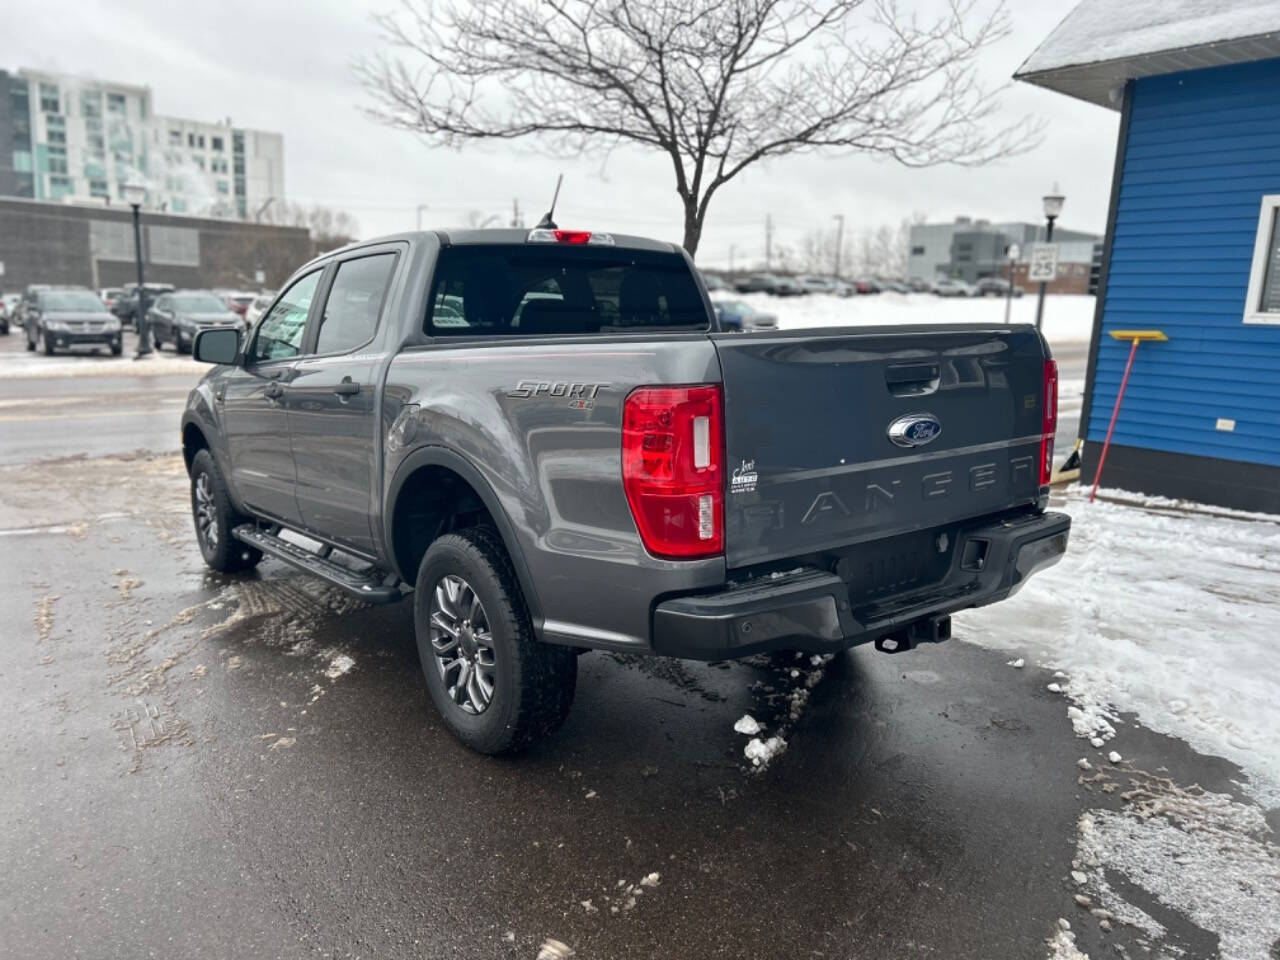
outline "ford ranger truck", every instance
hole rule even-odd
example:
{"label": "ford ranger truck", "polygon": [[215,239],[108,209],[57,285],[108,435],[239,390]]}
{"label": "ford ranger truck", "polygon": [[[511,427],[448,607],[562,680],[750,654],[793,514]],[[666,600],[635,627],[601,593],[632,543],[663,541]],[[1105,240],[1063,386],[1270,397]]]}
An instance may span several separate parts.
{"label": "ford ranger truck", "polygon": [[1044,339],[1031,326],[992,324],[855,327],[734,333],[722,331],[688,254],[672,243],[586,231],[540,228],[419,232],[349,246],[304,265],[252,330],[203,330],[194,343],[195,358],[217,364],[191,392],[181,424],[197,539],[205,561],[217,571],[245,571],[268,554],[374,604],[412,598],[416,639],[429,694],[452,732],[477,752],[498,753],[529,745],[562,723],[574,695],[578,654],[589,649],[715,660],[779,651],[837,652],[864,642],[891,653],[948,637],[953,613],[1003,600],[1066,551],[1070,519],[1047,510],[1058,375]]}

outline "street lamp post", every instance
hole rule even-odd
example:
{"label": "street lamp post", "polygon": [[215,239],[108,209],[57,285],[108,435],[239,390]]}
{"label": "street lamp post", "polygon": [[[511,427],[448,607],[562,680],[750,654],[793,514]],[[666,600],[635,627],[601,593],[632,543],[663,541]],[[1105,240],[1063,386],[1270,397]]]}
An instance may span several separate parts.
{"label": "street lamp post", "polygon": [[[1047,223],[1045,243],[1052,242],[1054,222],[1061,213],[1065,200],[1064,196],[1058,192],[1058,187],[1055,183],[1053,193],[1043,196],[1043,208]],[[1039,291],[1036,318],[1037,331],[1041,329],[1045,299],[1047,287],[1047,282],[1041,281]]]}
{"label": "street lamp post", "polygon": [[841,256],[842,240],[845,218],[843,214],[836,214],[833,217],[838,223],[835,250],[834,276],[838,281],[840,278]]}
{"label": "street lamp post", "polygon": [[1010,244],[1006,252],[1008,260],[1006,301],[1005,324],[1009,324],[1011,319],[1011,308],[1013,296],[1013,289],[1014,265],[1020,254],[1018,244]]}
{"label": "street lamp post", "polygon": [[145,187],[137,181],[132,181],[123,188],[124,200],[132,207],[137,280],[137,311],[136,316],[138,341],[134,359],[150,358],[152,352],[146,316],[143,257],[140,223],[140,210],[146,196]]}

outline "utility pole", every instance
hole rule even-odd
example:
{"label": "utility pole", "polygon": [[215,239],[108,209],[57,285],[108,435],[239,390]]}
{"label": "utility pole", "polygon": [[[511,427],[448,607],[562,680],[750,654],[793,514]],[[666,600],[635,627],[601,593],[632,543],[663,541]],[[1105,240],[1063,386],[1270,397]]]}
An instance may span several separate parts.
{"label": "utility pole", "polygon": [[766,270],[771,269],[772,261],[772,244],[773,224],[771,214],[767,214],[765,224],[765,250]]}
{"label": "utility pole", "polygon": [[513,211],[511,223],[511,228],[523,228],[524,222],[520,210],[519,202],[518,198],[513,198]]}
{"label": "utility pole", "polygon": [[731,244],[729,248],[729,271],[731,274],[734,270],[734,263],[735,259],[736,245]]}
{"label": "utility pole", "polygon": [[845,218],[843,214],[835,214],[834,219],[838,222],[835,250],[834,276],[837,280],[840,279],[841,252],[843,231]]}

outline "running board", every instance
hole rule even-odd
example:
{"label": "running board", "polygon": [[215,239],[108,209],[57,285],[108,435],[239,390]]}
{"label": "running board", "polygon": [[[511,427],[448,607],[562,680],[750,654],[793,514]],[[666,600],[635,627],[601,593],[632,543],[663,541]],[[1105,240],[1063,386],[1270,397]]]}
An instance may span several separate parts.
{"label": "running board", "polygon": [[364,574],[350,570],[328,559],[326,555],[320,555],[258,528],[252,524],[242,524],[232,530],[232,535],[238,540],[307,573],[314,575],[343,590],[370,603],[384,604],[398,601],[404,596],[398,583],[387,585],[385,575],[380,576],[376,573]]}

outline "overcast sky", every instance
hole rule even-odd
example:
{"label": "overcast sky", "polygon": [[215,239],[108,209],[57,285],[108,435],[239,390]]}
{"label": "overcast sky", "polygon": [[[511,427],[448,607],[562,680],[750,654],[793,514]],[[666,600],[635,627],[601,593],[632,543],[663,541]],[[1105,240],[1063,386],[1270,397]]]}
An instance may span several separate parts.
{"label": "overcast sky", "polygon": [[[567,177],[556,215],[561,225],[639,233],[680,241],[682,216],[665,157],[620,150],[608,157],[553,158],[538,153],[533,143],[451,151],[429,148],[411,134],[382,128],[360,114],[367,97],[349,69],[353,58],[377,51],[380,39],[368,15],[395,2],[236,0],[181,5],[163,0],[9,0],[2,60],[7,68],[34,67],[151,86],[155,112],[276,131],[285,137],[285,191],[289,200],[330,205],[353,213],[364,237],[414,228],[417,204],[428,204],[423,225],[450,226],[465,223],[471,210],[510,218],[512,198],[518,198],[530,224],[545,210],[559,170]],[[1012,84],[1003,96],[1003,116],[1037,115],[1049,124],[1043,144],[1029,154],[980,169],[945,167],[912,171],[887,161],[847,154],[782,158],[743,175],[716,195],[698,259],[710,266],[726,265],[732,244],[740,263],[763,257],[765,214],[776,222],[775,242],[798,244],[806,230],[830,226],[833,213],[843,213],[851,230],[892,222],[919,210],[935,221],[965,214],[997,220],[1039,220],[1042,195],[1056,180],[1067,198],[1061,226],[1100,232],[1104,228],[1118,113],[1023,84]],[[1035,0],[1011,0],[1014,34],[986,52],[982,70],[995,84],[1007,79],[1072,6]]]}

